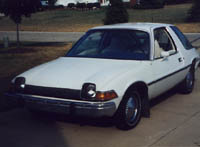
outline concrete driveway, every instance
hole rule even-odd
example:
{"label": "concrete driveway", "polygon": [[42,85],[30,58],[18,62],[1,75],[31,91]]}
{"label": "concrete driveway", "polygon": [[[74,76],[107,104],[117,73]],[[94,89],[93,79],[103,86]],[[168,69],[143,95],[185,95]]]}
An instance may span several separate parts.
{"label": "concrete driveway", "polygon": [[192,94],[186,95],[180,94],[173,90],[163,95],[151,102],[152,107],[151,110],[151,119],[143,118],[139,124],[135,129],[128,131],[121,131],[115,128],[109,121],[104,119],[99,120],[81,119],[83,118],[71,119],[67,118],[67,116],[59,116],[52,115],[36,117],[25,109],[16,109],[8,112],[0,113],[0,145],[3,147],[126,147],[145,146],[149,147],[154,146],[181,146],[190,147],[188,146],[196,147],[200,146],[200,68],[197,73],[195,89]]}

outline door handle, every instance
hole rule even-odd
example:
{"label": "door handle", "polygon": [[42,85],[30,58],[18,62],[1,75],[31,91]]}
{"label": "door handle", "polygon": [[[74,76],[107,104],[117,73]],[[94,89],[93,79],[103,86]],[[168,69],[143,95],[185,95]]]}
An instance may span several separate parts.
{"label": "door handle", "polygon": [[179,60],[177,61],[181,62],[185,59],[181,57],[177,59]]}

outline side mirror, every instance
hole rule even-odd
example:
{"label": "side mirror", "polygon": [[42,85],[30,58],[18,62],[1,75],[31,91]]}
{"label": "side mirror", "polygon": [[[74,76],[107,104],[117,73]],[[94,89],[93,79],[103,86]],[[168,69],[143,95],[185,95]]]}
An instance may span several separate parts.
{"label": "side mirror", "polygon": [[178,51],[174,50],[169,50],[171,51],[168,51],[170,55],[174,54]]}
{"label": "side mirror", "polygon": [[165,58],[164,59],[170,56],[170,53],[165,51],[162,51],[161,53],[161,57]]}

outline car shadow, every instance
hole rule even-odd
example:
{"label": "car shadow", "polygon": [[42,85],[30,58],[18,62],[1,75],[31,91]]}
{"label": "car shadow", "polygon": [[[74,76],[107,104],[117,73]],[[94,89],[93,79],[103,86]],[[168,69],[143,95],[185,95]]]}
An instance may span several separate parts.
{"label": "car shadow", "polygon": [[37,119],[31,116],[28,112],[23,110],[24,109],[18,109],[0,114],[0,133],[1,143],[0,143],[2,147],[37,147],[65,147],[69,146],[67,138],[63,135],[63,129],[57,124],[55,120],[45,120],[45,118],[41,120],[37,118]]}
{"label": "car shadow", "polygon": [[74,116],[63,114],[54,113],[44,112],[39,112],[35,114],[32,115],[35,117],[37,117],[41,119],[48,119],[53,121],[54,120],[66,123],[76,124],[83,127],[86,126],[101,127],[105,128],[114,126],[114,121],[113,123],[112,118],[107,117],[95,118],[79,116]]}
{"label": "car shadow", "polygon": [[[62,114],[54,113],[42,112],[38,112],[35,116],[35,117],[39,117],[41,119],[47,119],[54,120],[67,123],[76,124],[84,127],[85,126],[101,127],[104,128],[113,127],[115,124],[112,118],[106,117],[98,118],[84,117],[78,116],[74,116]],[[150,101],[150,106],[151,108],[173,97],[173,95],[177,94],[177,88],[174,88],[172,89],[158,97]]]}

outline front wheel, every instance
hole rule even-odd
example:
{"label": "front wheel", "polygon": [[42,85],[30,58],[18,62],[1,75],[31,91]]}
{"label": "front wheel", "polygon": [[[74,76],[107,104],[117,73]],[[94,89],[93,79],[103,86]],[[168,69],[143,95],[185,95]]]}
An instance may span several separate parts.
{"label": "front wheel", "polygon": [[141,114],[142,106],[140,94],[135,90],[133,90],[125,95],[118,109],[116,116],[116,123],[117,121],[116,127],[123,130],[128,130],[134,128],[139,122],[141,118]]}

